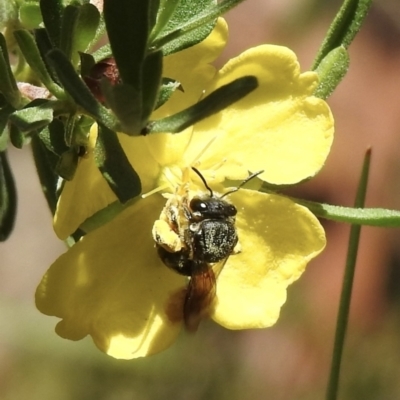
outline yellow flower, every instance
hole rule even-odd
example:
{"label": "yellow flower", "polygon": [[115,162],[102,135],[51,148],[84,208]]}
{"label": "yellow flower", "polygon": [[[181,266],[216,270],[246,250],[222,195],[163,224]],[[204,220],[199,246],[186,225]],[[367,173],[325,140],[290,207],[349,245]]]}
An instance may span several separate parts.
{"label": "yellow flower", "polygon": [[[224,179],[242,180],[251,172],[263,170],[259,178],[273,184],[294,184],[315,175],[322,166],[328,154],[333,136],[333,119],[326,103],[312,96],[318,82],[314,72],[301,73],[295,56],[288,48],[266,45],[254,48],[229,61],[218,73],[209,64],[219,53],[226,39],[226,26],[221,19],[218,26],[204,42],[166,59],[164,75],[181,80],[186,93],[176,93],[171,101],[156,113],[166,116],[193,103],[201,96],[204,88],[206,94],[227,83],[245,75],[255,75],[260,83],[256,90],[226,109],[179,134],[155,134],[144,137],[119,136],[130,162],[141,177],[144,193],[159,188],[158,192],[136,201],[110,222],[89,233],[55,262],[45,275],[37,290],[36,302],[40,312],[62,318],[55,329],[60,336],[77,341],[89,334],[100,349],[113,357],[127,359],[149,355],[164,350],[175,340],[182,326],[181,319],[170,318],[171,298],[187,286],[187,279],[167,268],[158,257],[152,234],[153,223],[159,218],[166,201],[162,194],[173,193],[185,183],[191,192],[206,191],[203,184],[192,171],[187,181],[181,179],[194,165],[199,169],[212,189],[224,194]],[[286,287],[299,278],[308,262],[325,248],[325,235],[318,221],[310,211],[282,196],[242,188],[228,197],[238,210],[236,225],[242,252],[230,256],[217,279],[217,300],[210,316],[214,321],[230,329],[267,328],[275,323],[286,297]],[[54,228],[60,237],[65,237],[75,230],[86,218],[116,200],[89,156],[81,162],[74,180],[65,186],[58,205]]]}

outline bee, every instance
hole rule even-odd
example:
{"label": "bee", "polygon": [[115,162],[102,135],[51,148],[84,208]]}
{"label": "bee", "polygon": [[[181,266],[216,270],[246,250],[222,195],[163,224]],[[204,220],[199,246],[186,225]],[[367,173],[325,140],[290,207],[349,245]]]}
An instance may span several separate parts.
{"label": "bee", "polygon": [[[191,332],[196,331],[202,318],[210,314],[216,295],[216,279],[230,256],[239,252],[239,240],[235,223],[237,211],[236,207],[225,199],[230,194],[237,191],[248,182],[264,171],[260,171],[252,174],[237,187],[232,189],[219,197],[215,195],[200,172],[192,166],[193,171],[199,176],[208,192],[189,198],[188,190],[181,195],[177,195],[169,200],[160,218],[152,229],[159,257],[165,265],[180,274],[189,277],[188,285],[185,291],[183,303],[183,319],[186,329]],[[169,234],[161,234],[162,227],[168,227],[164,230]]]}

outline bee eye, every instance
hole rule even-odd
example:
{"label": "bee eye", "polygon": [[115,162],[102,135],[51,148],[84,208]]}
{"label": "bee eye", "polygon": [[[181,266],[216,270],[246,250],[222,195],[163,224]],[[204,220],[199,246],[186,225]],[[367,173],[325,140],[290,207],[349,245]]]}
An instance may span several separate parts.
{"label": "bee eye", "polygon": [[196,198],[195,198],[190,201],[190,208],[191,208],[193,212],[202,212],[207,210],[208,208],[207,203],[200,199]]}
{"label": "bee eye", "polygon": [[235,216],[237,214],[237,210],[235,206],[233,205],[228,205],[226,209],[226,215],[231,216]]}

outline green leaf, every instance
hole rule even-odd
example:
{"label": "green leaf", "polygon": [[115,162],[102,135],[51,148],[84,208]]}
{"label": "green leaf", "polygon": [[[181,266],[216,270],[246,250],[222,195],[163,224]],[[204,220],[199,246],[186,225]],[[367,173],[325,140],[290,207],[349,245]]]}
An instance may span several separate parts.
{"label": "green leaf", "polygon": [[61,29],[60,38],[60,43],[59,48],[65,55],[71,61],[73,43],[76,27],[77,21],[79,14],[79,10],[78,6],[68,5],[64,10],[62,17]]}
{"label": "green leaf", "polygon": [[[334,347],[329,381],[327,389],[326,400],[336,400],[339,386],[339,380],[341,363],[348,322],[353,284],[361,229],[361,225],[353,225],[351,229],[349,241],[345,272],[343,279],[342,289],[337,320]],[[355,203],[356,208],[363,208],[365,203],[371,155],[371,150],[369,149],[365,156],[359,186],[357,192]]]}
{"label": "green leaf", "polygon": [[58,175],[64,179],[68,181],[72,180],[76,172],[77,166],[78,166],[79,156],[75,148],[70,148],[60,156],[58,163],[55,170]]}
{"label": "green leaf", "polygon": [[22,149],[24,145],[28,144],[30,140],[30,138],[25,135],[16,125],[10,123],[8,127],[8,132],[10,141],[14,147],[19,148],[17,149]]}
{"label": "green leaf", "polygon": [[64,88],[74,101],[90,115],[99,122],[110,128],[117,130],[119,130],[119,124],[115,117],[104,107],[97,101],[88,88],[78,75],[70,62],[60,50],[53,50],[48,53],[47,57],[49,62],[53,67],[57,74],[59,80]]}
{"label": "green leaf", "polygon": [[40,53],[35,41],[32,35],[28,31],[24,30],[17,30],[13,32],[21,51],[25,58],[27,62],[35,73],[44,86],[56,97],[60,99],[65,99],[65,94],[61,87],[56,84],[49,73]]}
{"label": "green leaf", "polygon": [[54,215],[57,203],[57,198],[56,194],[57,190],[57,185],[59,178],[54,172],[59,159],[59,157],[50,152],[41,141],[38,135],[32,135],[31,146],[36,168],[38,174],[42,189],[52,214]]}
{"label": "green leaf", "polygon": [[47,70],[51,77],[51,79],[59,85],[60,83],[56,74],[52,66],[48,63],[47,54],[54,49],[54,48],[48,36],[46,29],[41,28],[34,30],[34,35],[36,43],[38,49],[42,59],[47,69]]}
{"label": "green leaf", "polygon": [[217,113],[244,97],[257,88],[258,84],[257,78],[253,76],[245,76],[234,81],[219,88],[203,99],[194,105],[178,113],[160,120],[150,122],[148,126],[148,130],[141,134],[166,132],[177,133],[183,130],[199,121]]}
{"label": "green leaf", "polygon": [[21,99],[20,93],[17,86],[14,76],[12,72],[8,55],[8,51],[6,42],[4,37],[2,33],[0,32],[0,91],[8,102],[15,108],[19,108]]}
{"label": "green leaf", "polygon": [[22,26],[27,29],[31,30],[39,27],[40,23],[42,23],[42,17],[40,7],[38,1],[26,1],[19,7],[19,19]]}
{"label": "green leaf", "polygon": [[54,119],[50,124],[39,132],[38,136],[41,141],[46,147],[47,149],[58,157],[59,157],[68,150],[65,140],[65,127],[62,121],[58,119]]}
{"label": "green leaf", "polygon": [[363,22],[368,13],[372,3],[372,0],[345,0],[330,27],[313,63],[312,70],[316,69],[329,52],[338,47],[343,46],[347,49],[350,44],[360,29]]}
{"label": "green leaf", "polygon": [[60,48],[72,62],[75,67],[79,60],[79,52],[83,52],[87,50],[88,47],[94,38],[100,21],[100,14],[96,7],[89,3],[88,3],[78,7],[70,5],[66,7],[63,16],[63,21],[61,33],[61,41]]}
{"label": "green leaf", "polygon": [[17,204],[17,196],[15,184],[11,169],[8,160],[6,151],[1,151],[0,154],[0,241],[5,241],[10,235],[13,229],[15,221]]}
{"label": "green leaf", "polygon": [[[160,9],[165,15],[161,14],[163,19],[159,22],[164,25],[162,29],[156,25],[158,32],[154,32],[151,37],[152,39],[149,46],[151,48],[163,50],[164,56],[177,52],[194,45],[204,40],[211,32],[215,25],[215,17],[202,24],[197,25],[196,21],[203,12],[216,4],[216,0],[199,0],[195,2],[188,0],[182,0],[171,3],[167,0],[163,6],[162,2]],[[196,24],[191,30],[191,23]]]}
{"label": "green leaf", "polygon": [[97,212],[93,215],[85,220],[80,227],[84,232],[88,233],[96,229],[109,222],[124,210],[129,207],[133,205],[134,203],[140,199],[140,197],[133,198],[135,199],[130,200],[123,204],[118,201],[112,203],[106,207]]}
{"label": "green leaf", "polygon": [[98,43],[106,34],[106,28],[103,13],[98,9],[100,16],[99,24],[98,25],[93,39],[92,39],[91,43],[88,44],[86,51],[88,51],[92,49],[96,44],[98,48]]}
{"label": "green leaf", "polygon": [[316,70],[319,77],[319,85],[313,95],[322,99],[327,99],[333,92],[339,84],[346,74],[349,67],[349,56],[347,51],[342,45],[327,54],[321,62]]}
{"label": "green leaf", "polygon": [[94,153],[96,164],[111,188],[121,203],[125,203],[131,199],[139,195],[141,191],[141,182],[138,175],[129,162],[118,140],[116,133],[103,126],[99,125],[99,132]]}
{"label": "green leaf", "polygon": [[4,151],[7,149],[8,143],[8,125],[9,115],[16,110],[11,106],[12,105],[7,104],[1,108],[0,111],[0,152]]}
{"label": "green leaf", "polygon": [[161,82],[162,76],[163,59],[163,55],[162,51],[157,51],[159,52],[152,53],[147,56],[144,63],[143,74],[143,85],[144,89],[142,93],[142,105],[141,126],[143,126],[147,123],[148,119],[153,111],[155,107]]}
{"label": "green leaf", "polygon": [[162,78],[162,84],[159,93],[157,103],[155,107],[155,109],[157,109],[167,102],[175,91],[179,90],[183,91],[183,88],[180,82],[174,80],[169,78]]}
{"label": "green leaf", "polygon": [[82,5],[79,9],[79,13],[78,18],[76,22],[74,34],[74,38],[72,50],[72,60],[74,65],[78,64],[79,58],[79,52],[84,52],[88,50],[91,44],[95,37],[98,28],[100,23],[100,14],[96,7],[89,3],[87,3]]}
{"label": "green leaf", "polygon": [[103,79],[101,83],[101,90],[106,100],[107,105],[109,106],[117,117],[120,123],[120,127],[118,131],[126,133],[130,135],[139,135],[142,127],[141,121],[142,113],[142,104],[141,93],[139,92],[132,86],[127,84],[120,84],[112,85],[107,79]]}
{"label": "green leaf", "polygon": [[65,142],[68,147],[74,147],[75,143],[75,131],[74,133],[75,125],[75,115],[71,115],[66,118],[65,123],[65,130],[64,134]]}
{"label": "green leaf", "polygon": [[293,201],[306,207],[318,217],[336,221],[360,225],[395,228],[400,227],[400,211],[380,208],[354,208],[331,205],[320,203],[299,199],[291,198]]}
{"label": "green leaf", "polygon": [[155,26],[160,5],[160,0],[149,0],[148,14],[149,16],[149,30],[148,34],[152,31],[154,26]]}
{"label": "green leaf", "polygon": [[43,128],[50,123],[53,119],[53,101],[47,101],[41,102],[42,104],[36,106],[32,106],[38,102],[34,101],[29,104],[26,108],[16,111],[10,115],[10,121],[17,126],[18,129],[23,132],[30,132],[34,130]]}
{"label": "green leaf", "polygon": [[136,90],[141,92],[142,86],[142,64],[146,54],[147,48],[147,40],[149,33],[149,2],[141,0],[104,0],[104,16],[109,40],[116,63],[123,83],[131,85]]}
{"label": "green leaf", "polygon": [[88,76],[89,75],[91,70],[94,66],[95,65],[95,61],[92,55],[83,52],[79,52],[80,60],[80,73],[82,77]]}
{"label": "green leaf", "polygon": [[195,2],[188,0],[182,0],[179,4],[174,13],[172,18],[160,35],[151,42],[151,47],[155,49],[163,49],[164,56],[184,49],[194,45],[204,40],[210,33],[215,25],[216,19],[223,14],[245,0],[224,0],[218,4],[213,0],[199,0]]}
{"label": "green leaf", "polygon": [[[150,36],[150,42],[152,42],[166,26],[169,22],[169,21],[173,20],[173,15],[177,6],[178,6],[181,0],[161,0],[159,6],[158,10],[158,14],[155,26],[154,26]],[[196,4],[198,3],[193,3]]]}
{"label": "green leaf", "polygon": [[61,36],[61,30],[63,14],[63,7],[62,0],[40,0],[40,7],[42,15],[44,25],[48,35],[49,40],[50,40],[54,47],[60,48]]}

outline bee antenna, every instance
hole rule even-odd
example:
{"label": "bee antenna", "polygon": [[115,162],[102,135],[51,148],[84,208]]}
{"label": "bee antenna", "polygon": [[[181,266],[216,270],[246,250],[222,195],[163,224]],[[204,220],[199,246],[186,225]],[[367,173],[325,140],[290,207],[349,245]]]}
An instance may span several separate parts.
{"label": "bee antenna", "polygon": [[214,197],[213,191],[212,190],[208,185],[205,179],[198,169],[194,167],[191,167],[194,172],[198,175],[206,188],[210,193],[210,197]]}
{"label": "bee antenna", "polygon": [[240,183],[240,185],[223,194],[220,198],[222,199],[224,197],[237,191],[241,188],[247,183],[251,180],[259,175],[264,172],[264,170],[260,170],[260,171],[254,173],[250,175],[244,180]]}

